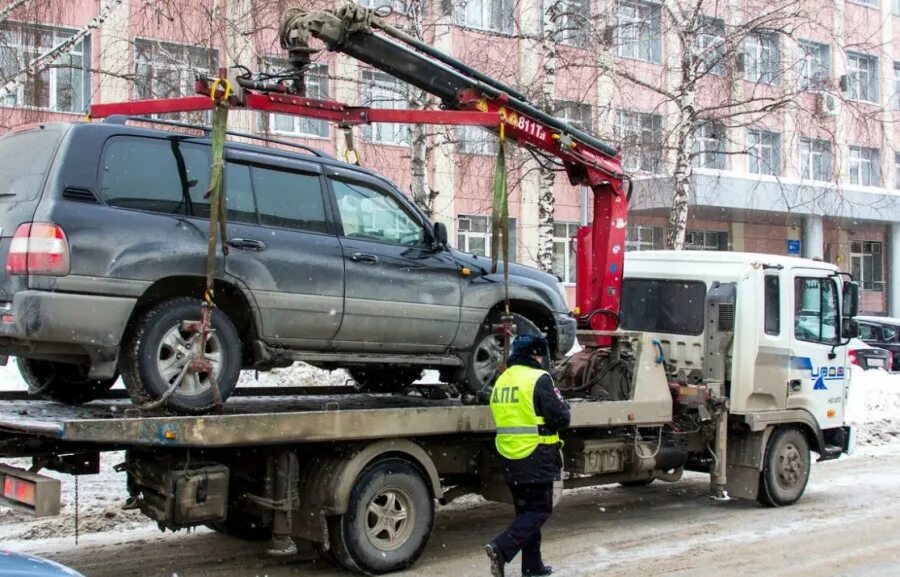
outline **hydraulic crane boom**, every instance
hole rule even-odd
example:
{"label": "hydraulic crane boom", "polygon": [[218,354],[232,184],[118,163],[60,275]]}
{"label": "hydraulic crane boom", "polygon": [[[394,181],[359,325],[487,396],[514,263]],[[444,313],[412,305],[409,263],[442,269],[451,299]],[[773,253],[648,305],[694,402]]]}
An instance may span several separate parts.
{"label": "hydraulic crane boom", "polygon": [[612,330],[617,326],[624,251],[627,201],[621,164],[614,147],[559,119],[552,117],[528,102],[523,94],[410,36],[369,10],[355,5],[346,5],[335,10],[317,10],[291,9],[285,14],[280,31],[282,47],[289,51],[291,61],[298,70],[304,70],[316,49],[309,44],[312,39],[321,40],[330,50],[341,52],[440,98],[446,110],[494,112],[505,124],[505,132],[520,144],[557,157],[564,167],[572,185],[589,186],[593,192],[593,224],[578,231],[576,304],[583,329]]}

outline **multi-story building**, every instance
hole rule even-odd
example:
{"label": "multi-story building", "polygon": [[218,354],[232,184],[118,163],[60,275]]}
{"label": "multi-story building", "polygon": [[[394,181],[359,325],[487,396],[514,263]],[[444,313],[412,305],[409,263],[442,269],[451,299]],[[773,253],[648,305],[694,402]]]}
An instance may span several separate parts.
{"label": "multi-story building", "polygon": [[[741,43],[740,65],[730,71],[733,86],[797,87],[792,104],[753,122],[706,123],[696,129],[686,249],[739,250],[818,257],[836,263],[862,280],[864,311],[900,316],[900,205],[900,50],[900,0],[810,1],[810,22],[785,35],[777,30],[749,35]],[[258,0],[122,0],[105,20],[54,64],[4,93],[0,121],[5,128],[37,121],[80,118],[90,103],[191,93],[194,73],[235,65],[275,74],[287,64],[276,37],[281,11],[290,3]],[[629,225],[627,250],[663,247],[671,198],[674,151],[670,145],[674,105],[653,90],[620,80],[615,71],[627,70],[649,85],[666,89],[678,82],[672,66],[681,56],[665,10],[651,0],[562,0],[556,24],[555,113],[622,146],[624,165],[635,176],[636,188]],[[546,0],[424,0],[424,38],[442,50],[534,94],[541,94],[545,56],[542,41]],[[477,128],[453,130],[429,129],[427,171],[435,218],[446,223],[458,248],[487,255],[490,250],[490,196],[496,137]],[[37,56],[84,28],[108,0],[33,0],[0,21],[0,69],[7,80]],[[310,95],[382,107],[408,107],[410,94],[396,80],[337,54],[321,53],[305,78]],[[373,125],[354,129],[361,162],[385,174],[405,192],[411,188],[412,131],[407,126]],[[538,242],[540,176],[522,153],[514,151],[510,211],[514,220],[513,255],[521,262],[534,264]],[[323,121],[243,113],[233,115],[231,128],[298,141],[341,157],[348,147],[342,131]],[[572,236],[581,218],[587,194],[556,178],[553,237],[555,273],[567,284],[575,284]],[[746,0],[739,0],[708,16],[709,25],[698,42],[704,47],[728,34]],[[408,4],[402,0],[360,0],[369,7],[390,6],[400,26],[407,22]],[[704,83],[697,98],[715,98]],[[713,75],[726,74],[716,64]]]}

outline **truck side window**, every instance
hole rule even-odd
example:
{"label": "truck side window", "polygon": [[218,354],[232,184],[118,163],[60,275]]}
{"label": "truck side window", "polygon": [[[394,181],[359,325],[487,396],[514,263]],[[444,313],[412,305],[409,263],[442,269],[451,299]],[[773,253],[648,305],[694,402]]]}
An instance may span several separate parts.
{"label": "truck side window", "polygon": [[628,330],[692,335],[696,336],[703,333],[705,316],[706,284],[698,281],[688,281],[632,278],[623,280],[620,319],[621,327]]}
{"label": "truck side window", "polygon": [[778,276],[770,275],[764,276],[764,329],[766,334],[776,336],[780,334],[780,284]]}
{"label": "truck side window", "polygon": [[826,278],[817,278],[797,277],[795,281],[794,304],[794,315],[795,337],[799,340],[829,344],[835,344],[838,340],[838,315],[837,290],[834,280]]}

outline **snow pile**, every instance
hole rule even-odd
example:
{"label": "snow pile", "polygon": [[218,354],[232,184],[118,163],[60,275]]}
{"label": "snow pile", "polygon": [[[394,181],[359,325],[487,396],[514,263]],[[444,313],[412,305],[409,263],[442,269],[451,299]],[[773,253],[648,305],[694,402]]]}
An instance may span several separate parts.
{"label": "snow pile", "polygon": [[852,365],[850,387],[845,420],[856,428],[858,445],[880,445],[900,440],[900,374],[890,374],[881,369],[875,369],[866,371]]}
{"label": "snow pile", "polygon": [[346,371],[342,370],[329,371],[317,368],[305,363],[299,362],[288,368],[277,368],[267,372],[243,371],[238,381],[238,387],[245,387],[264,386],[268,387],[287,386],[344,386],[350,377]]}

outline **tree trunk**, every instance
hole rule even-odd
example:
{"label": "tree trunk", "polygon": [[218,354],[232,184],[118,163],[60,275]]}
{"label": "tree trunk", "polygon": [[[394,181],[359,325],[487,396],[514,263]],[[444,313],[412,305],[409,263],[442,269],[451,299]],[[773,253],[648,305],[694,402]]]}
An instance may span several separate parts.
{"label": "tree trunk", "polygon": [[691,188],[692,167],[692,150],[694,139],[694,122],[689,111],[682,108],[679,113],[678,120],[676,125],[675,144],[676,155],[673,170],[673,194],[668,223],[668,232],[666,240],[666,248],[673,250],[682,250],[684,246]]}
{"label": "tree trunk", "polygon": [[[426,213],[429,218],[433,217],[434,203],[438,193],[432,189],[430,184],[429,163],[432,148],[429,144],[429,129],[426,125],[415,124],[410,126],[410,140],[411,170],[412,176],[410,190],[413,202]],[[404,27],[406,32],[418,40],[424,40],[424,9],[423,0],[411,0],[407,5],[407,19]],[[426,92],[411,87],[408,100],[410,109],[425,109],[428,97]]]}
{"label": "tree trunk", "polygon": [[[536,258],[538,268],[546,272],[553,272],[553,251],[554,247],[553,236],[555,205],[554,185],[555,181],[555,172],[541,166],[539,177],[538,210],[538,244]],[[544,17],[544,33],[541,43],[541,53],[543,60],[541,75],[541,107],[549,114],[554,114],[557,49],[556,38],[558,5],[554,3],[548,7]]]}

